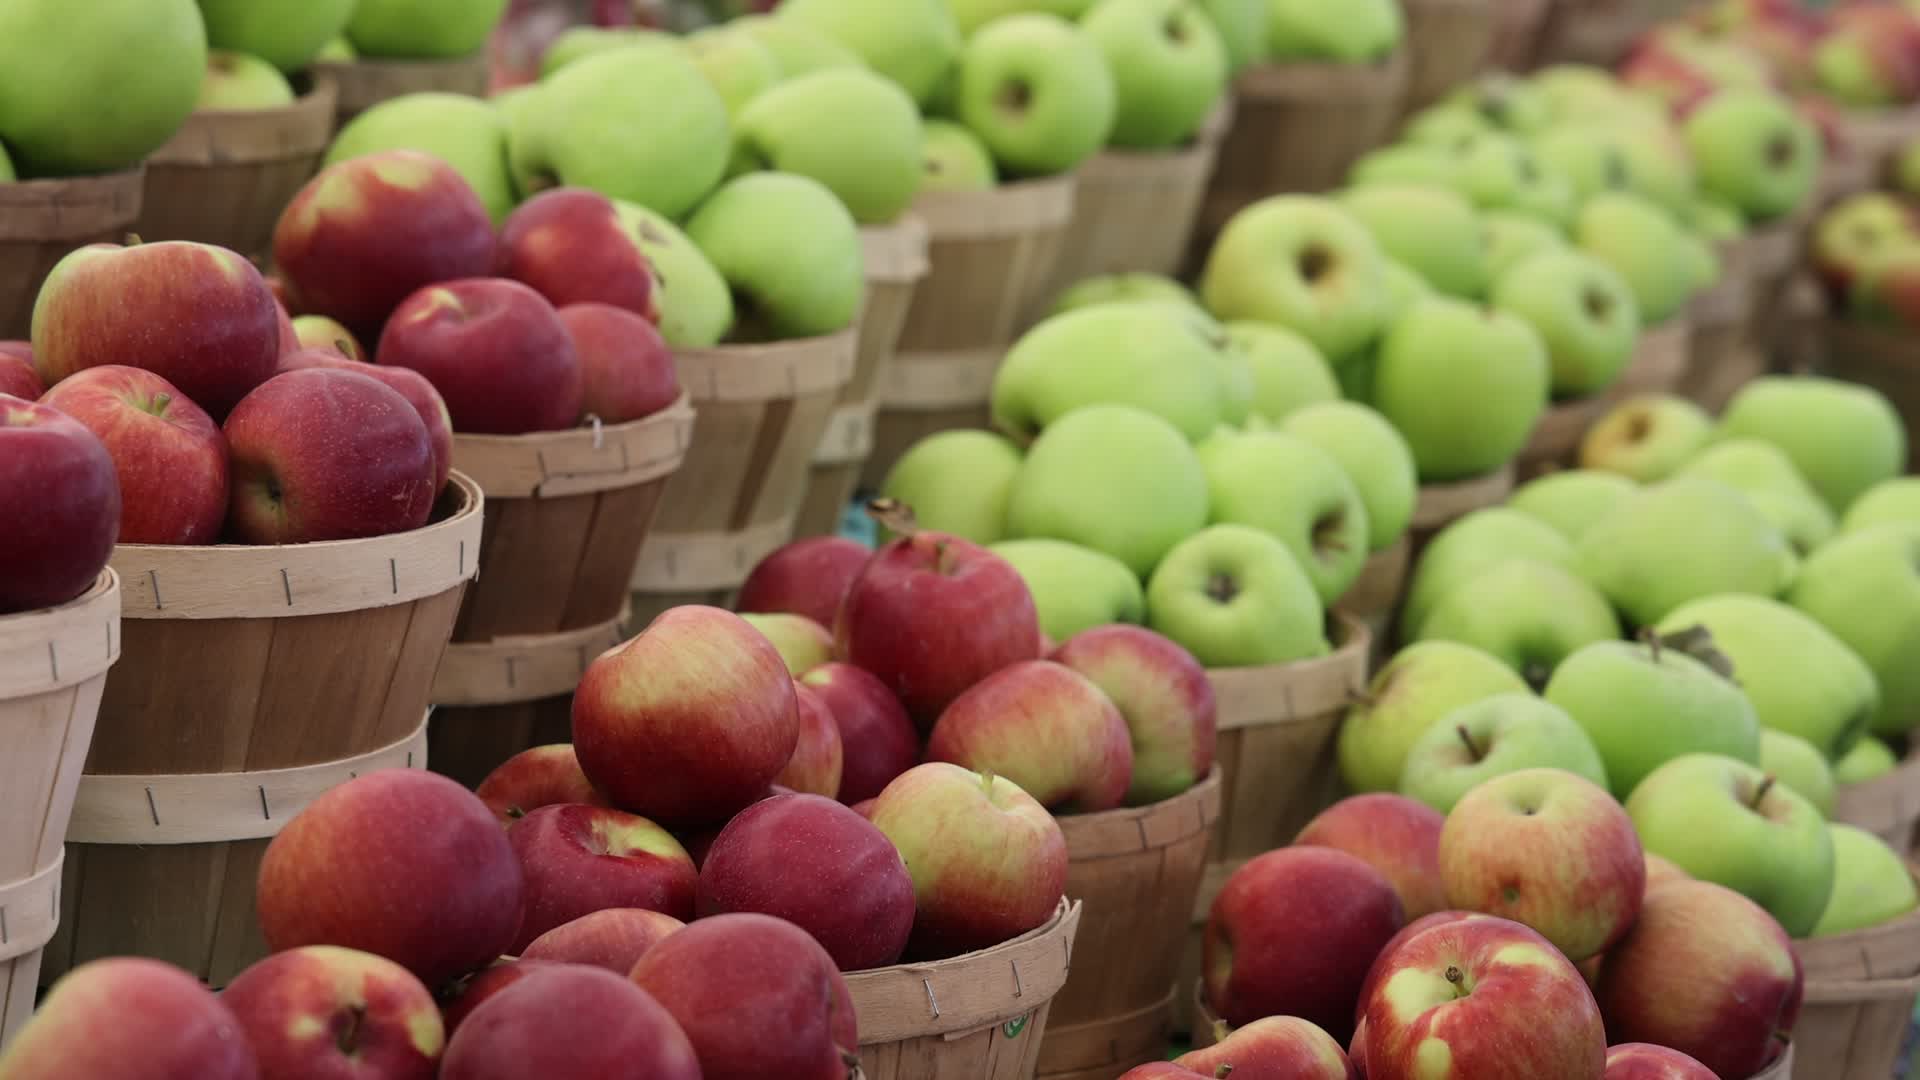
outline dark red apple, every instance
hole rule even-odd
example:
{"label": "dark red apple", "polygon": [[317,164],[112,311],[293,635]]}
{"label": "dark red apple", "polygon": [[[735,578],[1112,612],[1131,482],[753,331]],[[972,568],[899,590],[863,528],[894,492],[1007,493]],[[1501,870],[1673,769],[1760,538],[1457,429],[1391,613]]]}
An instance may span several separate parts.
{"label": "dark red apple", "polygon": [[556,962],[522,959],[502,958],[495,963],[449,985],[440,997],[441,1011],[446,1033],[450,1038],[465,1019],[484,1002],[526,976],[540,970],[560,966]]}
{"label": "dark red apple", "polygon": [[742,612],[789,613],[803,615],[831,629],[848,588],[874,553],[859,542],[841,537],[814,537],[790,542],[765,556],[751,571],[740,588],[735,607]]}
{"label": "dark red apple", "polygon": [[90,588],[111,556],[121,519],[120,495],[112,458],[96,436],[80,423],[53,408],[0,394],[0,522],[7,523],[0,530],[0,615],[56,606],[75,598]]}
{"label": "dark red apple", "polygon": [[629,311],[606,304],[584,303],[560,308],[558,314],[577,351],[583,371],[583,412],[606,423],[621,423],[648,417],[672,405],[683,392],[670,348],[653,323]]}
{"label": "dark red apple", "polygon": [[550,930],[531,941],[521,952],[520,959],[580,964],[604,968],[622,976],[627,975],[645,952],[660,940],[685,925],[682,921],[664,913],[640,908],[612,908],[591,913]]}
{"label": "dark red apple", "polygon": [[221,1000],[235,1014],[266,1077],[301,1077],[313,1080],[434,1080],[446,1041],[443,1018],[430,991],[410,972],[390,960],[360,951],[326,945],[314,945],[275,953],[240,972],[221,993]]}
{"label": "dark red apple", "polygon": [[842,748],[842,767],[838,798],[849,805],[875,798],[889,782],[919,762],[921,751],[919,735],[897,698],[877,677],[849,663],[829,662],[807,671],[797,682],[820,698],[839,729]]}
{"label": "dark red apple", "polygon": [[647,908],[684,920],[692,917],[698,875],[688,854],[668,832],[647,819],[608,808],[577,805],[555,805],[536,809],[512,825],[507,834],[523,871],[525,915],[511,952],[518,953],[541,934],[591,913],[612,908]]}
{"label": "dark red apple", "polygon": [[517,207],[502,223],[498,251],[497,272],[532,286],[557,307],[589,303],[611,305],[657,324],[654,271],[611,201],[599,192],[577,187],[561,187],[539,193]]}
{"label": "dark red apple", "polygon": [[452,420],[443,398],[424,376],[405,368],[382,366],[347,358],[333,351],[314,348],[302,348],[282,355],[279,370],[283,372],[311,368],[325,368],[350,371],[375,379],[400,393],[415,410],[427,428],[432,448],[436,493],[444,488],[452,467],[453,445]]}
{"label": "dark red apple", "polygon": [[492,996],[468,1015],[449,1044],[439,1076],[443,1080],[606,1080],[616,1077],[644,1077],[650,1080],[704,1080],[694,1048],[668,1011],[628,979],[591,967],[562,965],[530,973]]}
{"label": "dark red apple", "polygon": [[378,342],[375,359],[381,365],[409,368],[425,376],[444,398],[456,431],[463,433],[513,435],[570,428],[581,418],[584,389],[580,358],[556,312],[537,292],[516,282],[494,278],[472,278],[430,286],[411,295],[394,312]]}
{"label": "dark red apple", "polygon": [[476,788],[476,794],[506,825],[541,807],[556,804],[609,805],[605,797],[586,778],[571,744],[553,744],[528,749],[513,756],[490,772]]}

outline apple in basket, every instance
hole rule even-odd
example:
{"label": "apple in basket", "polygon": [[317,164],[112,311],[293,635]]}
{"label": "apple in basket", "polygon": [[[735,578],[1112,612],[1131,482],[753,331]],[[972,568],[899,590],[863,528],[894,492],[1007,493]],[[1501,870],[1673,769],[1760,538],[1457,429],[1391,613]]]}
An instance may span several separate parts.
{"label": "apple in basket", "polygon": [[1135,806],[1146,805],[1182,794],[1206,778],[1213,766],[1216,746],[1217,705],[1211,681],[1195,656],[1168,638],[1139,626],[1109,625],[1082,630],[1051,651],[1050,659],[1085,676],[1116,705],[1127,727],[1133,749],[1133,769],[1125,802]]}
{"label": "apple in basket", "polygon": [[504,278],[475,278],[430,285],[410,295],[394,311],[378,341],[375,358],[378,364],[411,369],[426,377],[442,395],[456,431],[473,434],[514,435],[571,428],[580,420],[584,401],[584,375],[577,350],[553,306],[531,288]]}
{"label": "apple in basket", "polygon": [[683,392],[670,346],[651,322],[626,310],[603,304],[589,303],[564,306],[557,313],[575,347],[583,372],[583,413],[607,423],[622,423],[650,416],[672,405]]}
{"label": "apple in basket", "polygon": [[[56,606],[84,593],[94,582],[110,557],[120,525],[121,501],[112,458],[96,436],[83,425],[52,408],[0,394],[0,520],[13,524],[0,530],[0,615]],[[33,528],[18,527],[21,522],[33,522]]]}
{"label": "apple in basket", "polygon": [[1449,907],[1440,874],[1439,843],[1445,818],[1437,811],[1413,799],[1392,793],[1366,793],[1341,800],[1312,819],[1294,839],[1293,844],[1339,849],[1366,862],[1386,878],[1400,898],[1406,918],[1414,920]]}
{"label": "apple in basket", "polygon": [[390,960],[352,949],[315,945],[279,952],[258,961],[235,977],[222,992],[221,1000],[234,1013],[266,1077],[358,1075],[388,1080],[432,1080],[447,1040],[443,1019],[431,992],[414,975]]}
{"label": "apple in basket", "polygon": [[449,985],[441,996],[441,1011],[447,1035],[450,1039],[469,1015],[489,999],[534,972],[558,966],[554,961],[503,958],[494,963]]}
{"label": "apple in basket", "polygon": [[1670,1048],[1644,1043],[1626,1043],[1608,1048],[1604,1080],[1717,1080],[1716,1075],[1696,1059]]}
{"label": "apple in basket", "polygon": [[1105,811],[1122,805],[1131,783],[1133,756],[1128,728],[1117,707],[1095,684],[1072,669],[1050,661],[1030,660],[1008,666],[990,675],[959,696],[941,714],[930,736],[926,752],[929,760],[949,762],[1011,779],[1043,806],[1065,813]]}
{"label": "apple in basket", "polygon": [[604,968],[624,976],[629,973],[641,955],[664,937],[686,925],[682,921],[666,914],[641,908],[610,908],[586,915],[548,931],[531,941],[520,953],[520,960],[590,965]]}
{"label": "apple in basket", "polygon": [[536,937],[587,914],[611,908],[649,908],[684,920],[692,917],[697,874],[691,859],[671,833],[645,818],[604,807],[557,805],[536,809],[514,823],[506,833],[523,870],[525,914],[510,953],[518,954]]}
{"label": "apple in basket", "polygon": [[762,613],[744,612],[741,617],[774,644],[791,674],[796,677],[811,669],[832,659],[834,643],[831,631],[825,625],[805,616],[788,613]]}
{"label": "apple in basket", "polygon": [[1222,1077],[1232,1073],[1240,1076],[1286,1078],[1290,1080],[1352,1080],[1359,1075],[1341,1046],[1327,1033],[1311,1023],[1296,1017],[1267,1017],[1234,1030],[1215,1045],[1181,1055],[1171,1062],[1142,1065],[1123,1075],[1119,1080],[1187,1080]]}
{"label": "apple in basket", "polygon": [[735,608],[742,612],[786,612],[805,616],[825,626],[833,627],[843,598],[873,553],[858,542],[842,537],[813,537],[791,542],[774,550],[753,567],[740,588]]}
{"label": "apple in basket", "polygon": [[34,368],[31,344],[24,341],[0,341],[0,393],[28,400],[37,400],[45,391],[45,386]]}
{"label": "apple in basket", "polygon": [[284,348],[282,354],[304,348],[329,352],[350,360],[371,361],[369,352],[344,325],[325,315],[305,315],[293,318],[291,322],[296,342],[293,348]]}
{"label": "apple in basket", "polygon": [[599,969],[560,964],[531,973],[507,987],[472,1011],[450,1041],[439,1076],[443,1080],[592,1080],[614,1076],[643,1076],[655,1080],[703,1080],[694,1046],[662,1004],[627,979]]}
{"label": "apple in basket", "polygon": [[415,410],[427,428],[432,449],[436,493],[444,488],[452,466],[453,448],[453,424],[444,399],[425,377],[406,368],[382,366],[343,357],[327,349],[301,348],[285,354],[279,360],[279,370],[283,372],[308,368],[325,368],[352,371],[374,379],[399,392]]}
{"label": "apple in basket", "polygon": [[572,744],[551,744],[531,748],[516,754],[490,772],[476,788],[476,794],[506,825],[540,807],[557,804],[608,805],[605,797],[585,778]]}
{"label": "apple in basket", "polygon": [[797,792],[836,798],[841,784],[844,750],[841,734],[832,713],[820,696],[804,685],[795,683],[799,722],[798,739],[794,753],[775,779],[775,785]]}
{"label": "apple in basket", "polygon": [[558,307],[590,303],[614,306],[658,324],[659,315],[654,298],[655,272],[610,199],[596,191],[578,187],[561,187],[538,193],[511,212],[501,226],[496,267],[499,275],[526,283]]}
{"label": "apple in basket", "polygon": [[921,761],[920,736],[897,698],[876,676],[852,665],[834,661],[817,666],[799,677],[798,684],[817,695],[832,716],[840,732],[842,747],[842,768],[838,799],[850,805],[875,798],[886,785]]}
{"label": "apple in basket", "polygon": [[54,985],[33,1017],[0,1052],[0,1076],[10,1080],[127,1080],[136,1076],[172,1080],[259,1080],[261,1074],[235,1016],[217,997],[188,973],[158,961],[140,958],[108,958],[77,966]]}

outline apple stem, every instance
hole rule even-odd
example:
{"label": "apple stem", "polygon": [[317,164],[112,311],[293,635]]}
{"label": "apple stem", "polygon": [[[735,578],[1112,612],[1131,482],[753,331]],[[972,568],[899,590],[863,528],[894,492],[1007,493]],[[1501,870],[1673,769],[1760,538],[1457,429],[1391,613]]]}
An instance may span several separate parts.
{"label": "apple stem", "polygon": [[918,524],[911,507],[896,499],[881,497],[869,501],[866,507],[867,513],[881,526],[901,537],[911,537],[920,531]]}
{"label": "apple stem", "polygon": [[997,778],[996,774],[990,769],[980,771],[981,785],[984,791],[990,796],[993,794],[994,788]]}
{"label": "apple stem", "polygon": [[1223,1080],[1231,1074],[1234,1069],[1234,1065],[1230,1063],[1222,1063],[1216,1070],[1214,1074],[1215,1080]]}
{"label": "apple stem", "polygon": [[152,401],[151,411],[156,414],[164,412],[169,405],[172,399],[172,395],[168,393],[163,392],[156,394]]}
{"label": "apple stem", "polygon": [[1641,630],[1639,635],[1640,639],[1650,650],[1651,659],[1656,663],[1660,661],[1662,644],[1659,634],[1651,627],[1646,627]]}
{"label": "apple stem", "polygon": [[1757,810],[1760,804],[1776,783],[1777,779],[1774,775],[1767,774],[1756,788],[1749,807]]}
{"label": "apple stem", "polygon": [[1484,758],[1484,752],[1474,741],[1465,725],[1456,725],[1456,733],[1467,749],[1473,762],[1478,763]]}
{"label": "apple stem", "polygon": [[140,246],[144,242],[138,233],[129,231],[126,235],[125,247]]}
{"label": "apple stem", "polygon": [[1216,1019],[1213,1023],[1213,1036],[1216,1044],[1225,1041],[1233,1032],[1232,1026],[1225,1019]]}

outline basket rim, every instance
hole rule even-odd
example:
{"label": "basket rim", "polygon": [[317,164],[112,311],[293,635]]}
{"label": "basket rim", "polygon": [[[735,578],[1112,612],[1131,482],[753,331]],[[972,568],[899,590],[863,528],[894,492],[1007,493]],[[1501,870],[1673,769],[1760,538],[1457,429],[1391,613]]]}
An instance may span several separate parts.
{"label": "basket rim", "polygon": [[[690,392],[683,388],[672,404],[650,415],[612,425],[595,420],[566,429],[510,435],[453,433],[455,467],[486,494],[507,499],[582,494],[631,487],[670,475],[682,465],[697,416]],[[633,449],[654,449],[635,444],[650,443],[664,434],[672,439],[672,449],[634,462],[630,456]],[[618,467],[607,469],[573,466],[616,450],[622,456]]]}

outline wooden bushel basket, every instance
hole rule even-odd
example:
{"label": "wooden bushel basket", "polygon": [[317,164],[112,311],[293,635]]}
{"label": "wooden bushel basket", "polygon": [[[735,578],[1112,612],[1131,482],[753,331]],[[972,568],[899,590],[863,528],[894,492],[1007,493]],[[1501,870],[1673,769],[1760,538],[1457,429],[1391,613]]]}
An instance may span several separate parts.
{"label": "wooden bushel basket", "polygon": [[1487,65],[1495,69],[1518,73],[1530,71],[1534,67],[1542,39],[1546,31],[1552,5],[1550,0],[1501,0],[1493,5],[1493,38]]}
{"label": "wooden bushel basket", "polygon": [[310,68],[315,75],[329,77],[337,84],[336,119],[341,127],[364,111],[392,98],[423,92],[441,92],[483,97],[487,95],[491,77],[489,56],[483,51],[469,57],[451,60],[392,60],[365,58],[345,62],[331,61],[316,63]]}
{"label": "wooden bushel basket", "polygon": [[942,430],[987,427],[991,385],[1006,349],[1029,319],[1052,300],[1045,292],[1053,277],[1075,206],[1076,178],[1071,175],[1006,184],[986,192],[929,192],[918,197],[912,211],[927,225],[929,271],[915,292],[892,365],[883,373],[874,443],[860,482],[877,490],[898,458],[919,439]]}
{"label": "wooden bushel basket", "polygon": [[621,641],[628,580],[668,479],[682,462],[697,420],[685,394],[661,413],[626,423],[516,436],[455,435],[454,465],[478,484],[487,501],[477,582],[468,589],[432,689],[436,712],[429,732],[432,768],[471,787],[513,754],[543,743],[570,742],[570,694],[592,658]]}
{"label": "wooden bushel basket", "polygon": [[1402,601],[1411,563],[1411,541],[1405,535],[1385,549],[1371,553],[1359,576],[1345,594],[1334,604],[1337,610],[1358,620],[1366,626],[1370,639],[1369,674],[1383,664],[1390,654],[1390,628]]}
{"label": "wooden bushel basket", "polygon": [[1159,1057],[1170,1037],[1176,978],[1184,945],[1184,924],[1199,887],[1214,826],[1221,812],[1222,774],[1218,766],[1190,791],[1149,806],[1058,818],[1070,853],[1066,895],[1086,906],[1079,940],[1082,962],[1055,1000],[1039,1063],[1039,1075],[1050,1080],[1112,1080],[1142,1061]]}
{"label": "wooden bushel basket", "polygon": [[1406,34],[1410,67],[1405,105],[1409,112],[1433,103],[1458,86],[1469,81],[1486,67],[1493,52],[1497,30],[1496,11],[1509,0],[1405,0]]}
{"label": "wooden bushel basket", "polygon": [[1625,57],[1632,44],[1655,25],[1680,13],[1680,8],[1671,0],[1563,0],[1553,5],[1536,60],[1544,64],[1584,64],[1612,67]]}
{"label": "wooden bushel basket", "polygon": [[140,216],[145,180],[144,167],[93,177],[0,183],[0,339],[27,339],[30,335],[31,314],[42,283],[54,266],[75,248],[91,243],[122,240]]}
{"label": "wooden bushel basket", "polygon": [[252,258],[268,254],[277,222],[289,201],[314,174],[334,131],[337,88],[324,74],[304,81],[304,93],[292,104],[274,109],[194,112],[179,131],[148,159],[145,194],[136,232],[146,241],[188,240],[226,247]]}
{"label": "wooden bushel basket", "polygon": [[1920,912],[1912,912],[1880,926],[1824,937],[1794,940],[1794,949],[1805,970],[1805,1002],[1793,1032],[1794,1042],[1805,1060],[1821,1063],[1820,1080],[1883,1080],[1892,1075],[1902,1049],[1920,991]]}
{"label": "wooden bushel basket", "polygon": [[1082,905],[1077,901],[1063,901],[1055,916],[1038,930],[992,948],[945,960],[847,973],[845,979],[858,1018],[860,1075],[867,1080],[1033,1080],[1052,999],[1067,982]]}
{"label": "wooden bushel basket", "polygon": [[1749,336],[1753,295],[1751,286],[1743,269],[1729,265],[1719,282],[1696,296],[1687,313],[1691,329],[1690,355],[1677,391],[1711,413],[1718,413],[1737,390],[1765,371],[1765,358]]}
{"label": "wooden bushel basket", "polygon": [[1875,834],[1897,852],[1904,854],[1913,851],[1920,838],[1920,754],[1910,754],[1892,772],[1865,782],[1838,785],[1831,820],[1852,825]]}
{"label": "wooden bushel basket", "polygon": [[1627,368],[1604,397],[1609,406],[1636,395],[1670,393],[1680,386],[1688,371],[1692,337],[1690,316],[1683,311],[1654,326],[1643,329]]}
{"label": "wooden bushel basket", "polygon": [[456,471],[432,523],[412,532],[366,539],[280,546],[119,546],[110,562],[122,580],[123,651],[106,684],[95,737],[70,820],[59,932],[45,954],[49,976],[105,955],[138,955],[171,962],[218,986],[265,953],[253,906],[258,865],[269,839],[316,796],[360,774],[383,767],[424,766],[429,692],[467,582],[477,571],[483,498],[472,482]]}
{"label": "wooden bushel basket", "polygon": [[797,536],[830,535],[837,531],[841,517],[856,491],[866,461],[871,452],[883,378],[893,361],[917,285],[929,273],[927,226],[910,212],[890,225],[862,228],[867,287],[861,315],[854,375],[839,393],[832,416],[814,454],[808,490],[795,532]]}
{"label": "wooden bushel basket", "polygon": [[[1901,328],[1863,323],[1842,319],[1826,319],[1816,328],[1817,344],[1814,367],[1818,373],[1868,386],[1885,395],[1897,410],[1908,432],[1920,432],[1920,338]],[[1908,471],[1920,470],[1920,438],[1910,438]]]}
{"label": "wooden bushel basket", "polygon": [[685,604],[725,605],[756,562],[791,538],[806,494],[812,458],[832,414],[837,396],[855,367],[856,329],[850,328],[830,335],[775,343],[731,345],[676,353],[679,377],[699,416],[683,462],[666,486],[657,515],[631,572],[633,626],[642,627],[667,608]]}
{"label": "wooden bushel basket", "polygon": [[1865,163],[1872,173],[1877,173],[1891,156],[1899,152],[1903,146],[1920,134],[1920,105],[1874,109],[1850,109],[1842,111],[1840,118],[1841,137],[1853,155]]}
{"label": "wooden bushel basket", "polygon": [[1416,560],[1428,542],[1446,526],[1474,511],[1503,503],[1515,487],[1515,470],[1511,464],[1488,474],[1449,483],[1422,484],[1409,529],[1413,556]]}
{"label": "wooden bushel basket", "polygon": [[118,579],[110,568],[81,596],[57,608],[0,617],[0,928],[0,1048],[33,1012],[43,947],[53,938],[59,918],[64,837],[108,671],[120,653],[120,593]]}
{"label": "wooden bushel basket", "polygon": [[1552,403],[1542,414],[1526,444],[1515,461],[1516,479],[1522,482],[1570,465],[1575,461],[1580,444],[1586,432],[1606,411],[1611,403],[1604,394]]}

